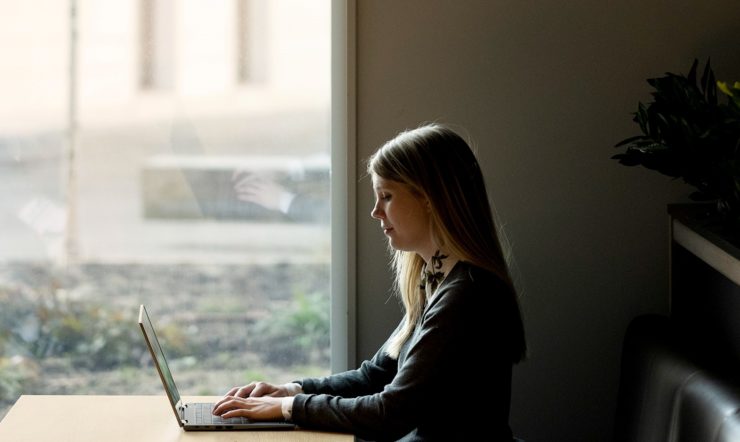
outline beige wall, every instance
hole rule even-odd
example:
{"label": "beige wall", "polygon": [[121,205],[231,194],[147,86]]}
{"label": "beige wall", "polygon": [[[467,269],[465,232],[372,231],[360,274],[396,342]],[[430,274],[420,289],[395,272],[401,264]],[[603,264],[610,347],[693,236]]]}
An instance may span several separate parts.
{"label": "beige wall", "polygon": [[[684,201],[690,190],[681,183],[642,168],[626,168],[610,160],[615,142],[638,132],[630,119],[638,100],[649,100],[648,77],[688,70],[693,59],[711,56],[718,79],[740,80],[740,56],[737,27],[740,5],[736,0],[712,1],[559,1],[357,0],[357,129],[358,161],[363,160],[381,143],[402,129],[431,119],[464,127],[476,144],[487,183],[511,241],[518,266],[531,358],[515,370],[512,423],[516,433],[530,441],[598,441],[610,439],[618,382],[621,339],[630,318],[645,312],[667,312],[667,203]],[[372,202],[368,180],[358,184],[358,356],[371,356],[400,317],[395,299],[387,300],[390,283],[383,235],[368,215]],[[442,389],[471,391],[464,380],[452,380]],[[485,381],[485,366],[470,368],[476,379]]]}

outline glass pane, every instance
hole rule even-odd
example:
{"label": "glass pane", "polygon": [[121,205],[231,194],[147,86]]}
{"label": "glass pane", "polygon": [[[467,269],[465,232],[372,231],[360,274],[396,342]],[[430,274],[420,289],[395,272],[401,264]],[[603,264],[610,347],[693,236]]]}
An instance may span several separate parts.
{"label": "glass pane", "polygon": [[0,153],[0,231],[0,418],[21,394],[160,394],[164,393],[136,323],[139,304],[146,303],[182,395],[216,395],[250,380],[290,381],[298,377],[329,373],[329,329],[330,1],[208,0],[76,0],[76,12],[65,2],[0,0],[5,10],[0,25],[4,57],[0,59]]}

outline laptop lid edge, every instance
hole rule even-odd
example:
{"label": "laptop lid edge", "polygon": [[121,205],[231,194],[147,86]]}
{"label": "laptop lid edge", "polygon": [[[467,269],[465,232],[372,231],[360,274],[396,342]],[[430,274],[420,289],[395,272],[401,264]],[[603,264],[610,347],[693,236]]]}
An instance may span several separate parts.
{"label": "laptop lid edge", "polygon": [[[139,314],[139,325],[148,349],[158,373],[161,382],[164,388],[167,397],[180,427],[186,426],[187,422],[184,416],[184,404],[167,365],[166,359],[162,350],[162,358],[163,366],[161,367],[153,346],[155,343],[161,349],[152,323],[146,310],[145,306],[141,303]],[[173,394],[168,385],[166,375],[163,370],[167,371],[172,382],[172,387],[177,398],[176,400]],[[150,327],[152,335],[150,339],[146,324]]]}

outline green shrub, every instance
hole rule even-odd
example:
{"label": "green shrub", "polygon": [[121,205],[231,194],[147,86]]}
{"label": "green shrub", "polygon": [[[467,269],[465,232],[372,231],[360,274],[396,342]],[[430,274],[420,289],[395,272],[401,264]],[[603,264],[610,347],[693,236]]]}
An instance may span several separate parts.
{"label": "green shrub", "polygon": [[35,362],[27,358],[18,357],[10,358],[0,357],[0,406],[12,404],[19,395],[30,385],[38,381],[39,377],[39,367]]}
{"label": "green shrub", "polygon": [[68,299],[61,295],[61,291],[46,293],[42,291],[34,292],[21,286],[12,288],[0,288],[0,303],[3,307],[0,311],[0,356],[11,357],[15,356],[28,357],[38,360],[53,357],[67,357],[74,367],[100,370],[125,365],[136,365],[144,350],[139,332],[135,326],[133,314],[128,315],[86,302]]}
{"label": "green shrub", "polygon": [[269,317],[260,321],[255,325],[253,343],[256,349],[269,363],[286,366],[309,363],[328,365],[329,359],[330,324],[329,319],[329,296],[324,293],[314,293],[307,295],[296,293],[292,302],[286,308],[273,308]]}

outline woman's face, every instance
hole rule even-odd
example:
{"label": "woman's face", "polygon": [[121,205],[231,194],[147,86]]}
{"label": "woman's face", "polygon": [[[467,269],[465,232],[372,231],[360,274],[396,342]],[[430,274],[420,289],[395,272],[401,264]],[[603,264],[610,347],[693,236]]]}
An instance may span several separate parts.
{"label": "woman's face", "polygon": [[414,193],[404,184],[394,181],[385,179],[373,174],[372,179],[376,202],[371,214],[372,217],[380,221],[385,235],[389,238],[390,246],[397,250],[416,252],[426,259],[430,258],[434,251],[434,247],[431,234],[429,205],[426,199]]}

